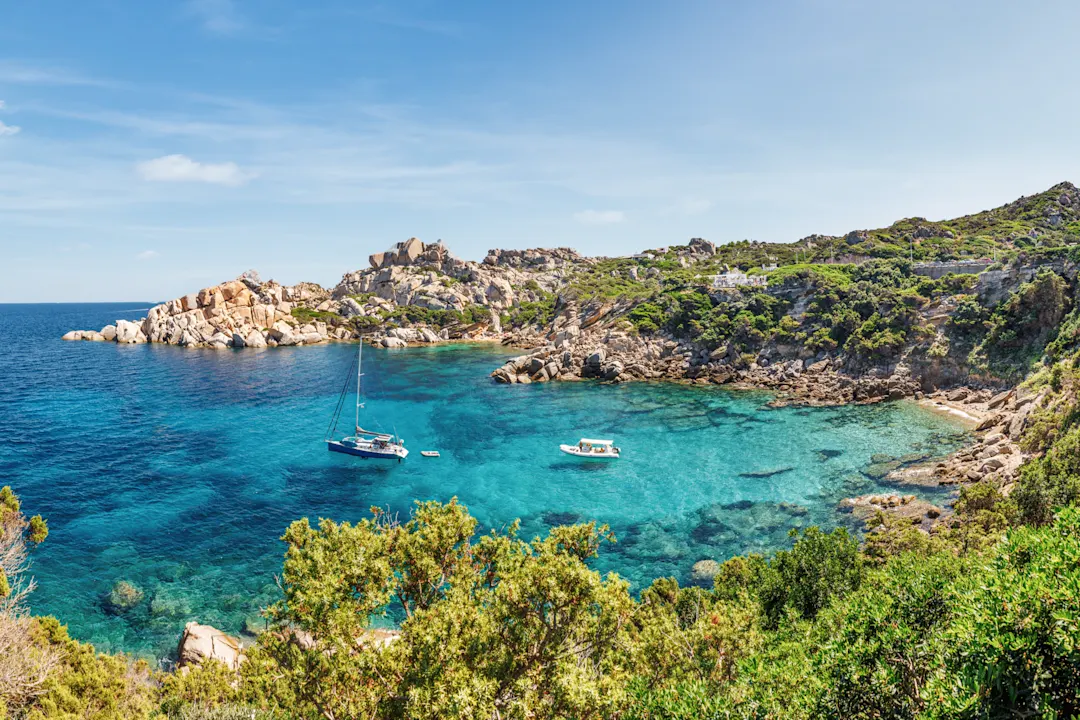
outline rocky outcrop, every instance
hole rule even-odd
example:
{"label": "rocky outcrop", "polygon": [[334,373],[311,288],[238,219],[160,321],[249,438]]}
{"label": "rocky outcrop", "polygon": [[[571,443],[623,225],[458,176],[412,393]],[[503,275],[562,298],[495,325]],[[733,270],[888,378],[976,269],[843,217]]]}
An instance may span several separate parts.
{"label": "rocky outcrop", "polygon": [[[411,306],[432,310],[451,310],[461,312],[473,306],[488,308],[498,313],[512,307],[515,303],[535,301],[539,298],[538,291],[553,291],[573,265],[586,262],[570,249],[507,251],[492,250],[482,263],[460,260],[451,254],[443,243],[428,245],[413,238],[382,253],[377,253],[368,258],[371,267],[346,274],[332,292],[332,298],[338,305],[337,312],[349,317],[366,316],[396,307]],[[367,303],[371,310],[365,310],[361,297]]]}
{"label": "rocky outcrop", "polygon": [[240,641],[211,626],[190,622],[185,626],[177,648],[178,664],[180,668],[200,664],[207,660],[217,660],[232,670],[237,670],[244,659]]}
{"label": "rocky outcrop", "polygon": [[250,271],[238,278],[155,306],[139,321],[120,320],[97,331],[72,331],[63,336],[65,340],[115,341],[120,344],[161,343],[192,347],[216,348],[308,344],[324,342],[334,336],[325,322],[305,322],[293,315],[293,308],[314,306],[329,298],[329,292],[311,282],[288,287],[272,281],[262,282],[256,273]]}

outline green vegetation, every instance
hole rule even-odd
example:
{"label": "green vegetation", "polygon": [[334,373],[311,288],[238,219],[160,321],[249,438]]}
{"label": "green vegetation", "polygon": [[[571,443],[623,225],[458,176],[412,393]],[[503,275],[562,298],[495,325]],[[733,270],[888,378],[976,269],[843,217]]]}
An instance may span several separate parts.
{"label": "green vegetation", "polygon": [[329,324],[335,324],[343,319],[336,313],[325,311],[320,311],[304,307],[293,307],[290,314],[295,318],[302,323],[312,323],[319,321]]}
{"label": "green vegetation", "polygon": [[501,319],[504,328],[518,328],[529,326],[544,328],[548,327],[554,319],[557,295],[543,291],[537,286],[533,291],[540,297],[537,301],[527,301],[518,303],[514,308]]}
{"label": "green vegetation", "polygon": [[444,328],[490,321],[490,314],[487,308],[479,305],[468,305],[460,311],[448,309],[433,309],[412,305],[398,307],[391,311],[380,311],[379,317],[371,320],[374,325],[385,324],[410,325],[425,325],[437,328]]}
{"label": "green vegetation", "polygon": [[851,284],[855,266],[839,264],[792,264],[783,266],[766,274],[769,284],[773,286],[806,282],[825,284],[840,288],[844,288]]}
{"label": "green vegetation", "polygon": [[[664,288],[628,311],[627,318],[640,333],[668,332],[679,338],[691,339],[713,350],[729,343],[736,354],[753,353],[770,343],[808,346],[811,350],[844,351],[865,362],[887,361],[898,356],[907,343],[918,338],[919,324],[918,310],[931,300],[970,288],[971,280],[948,276],[937,281],[914,274],[906,261],[876,261],[857,266],[789,266],[770,273],[770,293],[748,287],[716,294],[702,285],[686,287],[665,277]],[[791,303],[782,299],[785,288],[793,288],[810,299],[800,320],[790,317]]]}
{"label": "green vegetation", "polygon": [[631,258],[602,259],[576,274],[569,282],[563,292],[567,298],[581,301],[618,299],[623,300],[630,300],[648,297],[658,289],[658,283],[635,278],[630,273],[638,268],[647,266]]}

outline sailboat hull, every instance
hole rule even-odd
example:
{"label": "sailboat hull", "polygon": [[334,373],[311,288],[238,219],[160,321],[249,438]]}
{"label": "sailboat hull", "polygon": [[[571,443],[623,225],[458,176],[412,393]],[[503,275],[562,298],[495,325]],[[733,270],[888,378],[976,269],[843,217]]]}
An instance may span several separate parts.
{"label": "sailboat hull", "polygon": [[392,460],[401,460],[408,456],[408,450],[401,446],[391,446],[383,448],[377,448],[367,443],[354,443],[347,441],[340,441],[328,440],[327,445],[328,451],[341,453],[364,458]]}

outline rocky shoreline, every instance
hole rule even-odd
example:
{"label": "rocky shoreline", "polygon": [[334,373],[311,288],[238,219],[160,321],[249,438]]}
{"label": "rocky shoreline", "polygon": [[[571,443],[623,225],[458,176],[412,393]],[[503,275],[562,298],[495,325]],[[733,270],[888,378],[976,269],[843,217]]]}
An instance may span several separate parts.
{"label": "rocky shoreline", "polygon": [[[1021,466],[1031,457],[1021,449],[1019,442],[1027,426],[1032,412],[1043,404],[1046,394],[1019,387],[993,394],[988,391],[960,388],[923,395],[918,402],[925,407],[963,420],[973,429],[974,441],[944,458],[927,460],[889,470],[882,479],[886,484],[894,485],[900,492],[893,494],[874,494],[844,499],[839,505],[841,512],[850,512],[864,522],[878,513],[903,518],[928,534],[953,525],[952,503],[963,486],[978,483],[989,483],[1005,497],[1009,496],[1015,486]],[[915,488],[944,488],[955,491],[949,494],[950,501],[940,507],[902,491]]]}

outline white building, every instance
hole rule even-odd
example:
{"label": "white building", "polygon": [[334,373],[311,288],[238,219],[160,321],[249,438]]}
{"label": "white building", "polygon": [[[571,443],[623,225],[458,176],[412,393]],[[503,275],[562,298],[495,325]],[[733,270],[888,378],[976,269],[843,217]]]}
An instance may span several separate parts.
{"label": "white building", "polygon": [[713,287],[717,289],[727,289],[745,286],[754,287],[767,287],[767,278],[763,275],[748,275],[737,269],[733,269],[721,274],[715,275],[713,279]]}

